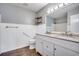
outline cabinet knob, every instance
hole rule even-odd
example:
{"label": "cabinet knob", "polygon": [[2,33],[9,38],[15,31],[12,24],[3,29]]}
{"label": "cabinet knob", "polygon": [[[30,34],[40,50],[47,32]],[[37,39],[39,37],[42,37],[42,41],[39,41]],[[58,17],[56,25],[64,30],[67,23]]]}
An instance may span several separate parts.
{"label": "cabinet knob", "polygon": [[53,49],[56,50],[56,48]]}
{"label": "cabinet knob", "polygon": [[46,46],[47,48],[49,47],[47,46]]}

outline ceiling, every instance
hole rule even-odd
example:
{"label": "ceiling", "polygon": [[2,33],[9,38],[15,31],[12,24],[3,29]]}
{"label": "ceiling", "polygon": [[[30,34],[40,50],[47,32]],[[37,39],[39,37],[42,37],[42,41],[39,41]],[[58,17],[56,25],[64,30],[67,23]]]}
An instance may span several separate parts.
{"label": "ceiling", "polygon": [[12,3],[12,5],[13,5],[27,9],[34,12],[37,12],[48,4],[49,3]]}

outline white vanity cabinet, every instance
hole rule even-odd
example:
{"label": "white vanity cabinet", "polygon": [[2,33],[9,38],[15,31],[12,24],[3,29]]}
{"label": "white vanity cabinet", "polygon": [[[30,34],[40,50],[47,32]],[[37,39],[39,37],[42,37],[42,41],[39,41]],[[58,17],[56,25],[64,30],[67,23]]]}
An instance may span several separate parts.
{"label": "white vanity cabinet", "polygon": [[70,41],[72,42],[66,40],[58,39],[59,38],[50,37],[43,35],[39,35],[39,33],[36,37],[36,51],[40,53],[41,55],[48,56],[79,56],[79,48],[78,50],[79,46],[79,43],[74,42]]}
{"label": "white vanity cabinet", "polygon": [[63,47],[55,44],[55,56],[75,56],[79,55],[78,53],[74,52],[73,51]]}
{"label": "white vanity cabinet", "polygon": [[54,54],[54,50],[53,47],[54,49],[54,44],[51,43],[51,42],[44,40],[46,39],[40,36],[37,36],[36,39],[36,51],[45,56],[53,56]]}

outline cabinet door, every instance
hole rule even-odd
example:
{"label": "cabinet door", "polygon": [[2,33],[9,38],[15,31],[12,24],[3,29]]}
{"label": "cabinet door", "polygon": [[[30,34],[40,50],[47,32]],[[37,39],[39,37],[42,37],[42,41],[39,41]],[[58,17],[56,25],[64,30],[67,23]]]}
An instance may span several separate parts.
{"label": "cabinet door", "polygon": [[63,47],[58,45],[55,45],[55,50],[54,48],[55,52],[55,55],[58,56],[78,56],[79,54],[73,51]]}
{"label": "cabinet door", "polygon": [[41,39],[37,39],[36,42],[36,51],[43,55],[44,55],[43,47],[43,43],[42,39],[40,40]]}
{"label": "cabinet door", "polygon": [[43,44],[44,54],[48,56],[53,56],[54,54],[54,44],[48,41],[46,41],[44,40]]}

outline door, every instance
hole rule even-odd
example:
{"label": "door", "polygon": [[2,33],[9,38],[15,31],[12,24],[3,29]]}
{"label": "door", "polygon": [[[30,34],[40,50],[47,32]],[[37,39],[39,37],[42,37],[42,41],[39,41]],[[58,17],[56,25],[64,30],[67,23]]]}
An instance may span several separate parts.
{"label": "door", "polygon": [[58,45],[55,45],[55,50],[54,48],[55,52],[55,55],[58,56],[75,56],[79,55],[79,54],[73,51],[63,47]]}

